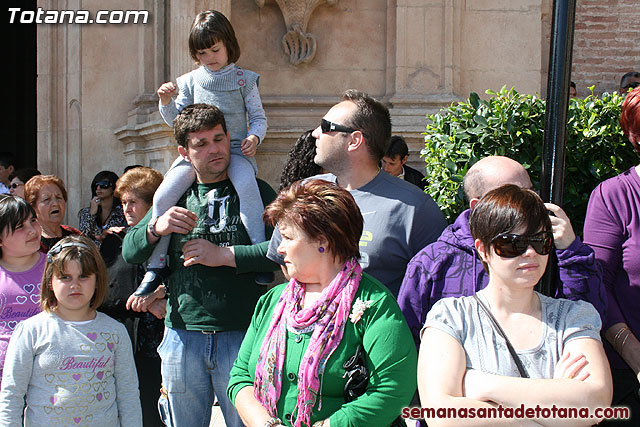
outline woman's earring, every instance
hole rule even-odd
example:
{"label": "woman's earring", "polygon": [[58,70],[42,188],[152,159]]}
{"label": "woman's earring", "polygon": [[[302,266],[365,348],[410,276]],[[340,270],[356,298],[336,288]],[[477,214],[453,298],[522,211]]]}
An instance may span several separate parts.
{"label": "woman's earring", "polygon": [[322,247],[319,247],[318,249],[320,253],[324,253],[325,250],[324,247],[320,246]]}

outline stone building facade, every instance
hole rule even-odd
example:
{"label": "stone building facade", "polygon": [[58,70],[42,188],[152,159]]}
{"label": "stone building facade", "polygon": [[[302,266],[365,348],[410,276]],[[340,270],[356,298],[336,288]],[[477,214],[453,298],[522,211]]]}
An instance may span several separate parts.
{"label": "stone building facade", "polygon": [[[125,166],[137,163],[153,167],[164,173],[177,154],[170,130],[158,115],[156,89],[163,83],[191,70],[194,66],[187,49],[187,37],[193,17],[201,10],[216,9],[229,16],[243,51],[237,65],[260,73],[260,90],[270,129],[256,156],[261,176],[276,188],[287,151],[303,131],[316,127],[326,110],[339,100],[339,94],[347,88],[357,88],[389,104],[395,133],[402,135],[410,142],[412,165],[420,167],[419,153],[426,115],[467,96],[472,90],[482,94],[487,88],[514,87],[522,93],[545,92],[552,0],[141,0],[133,1],[115,0],[41,0],[36,3],[44,10],[86,10],[94,17],[99,10],[119,11],[134,10],[149,12],[148,23],[67,25],[63,24],[40,24],[37,28],[37,132],[38,168],[45,173],[53,173],[64,179],[70,192],[68,224],[76,224],[75,213],[90,200],[89,182],[98,171],[108,169],[120,174]],[[291,31],[303,47],[287,51],[283,38]]]}

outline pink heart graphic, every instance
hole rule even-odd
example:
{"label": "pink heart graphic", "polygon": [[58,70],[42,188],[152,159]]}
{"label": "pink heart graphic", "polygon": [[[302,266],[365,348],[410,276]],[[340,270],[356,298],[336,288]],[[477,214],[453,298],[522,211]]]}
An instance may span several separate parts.
{"label": "pink heart graphic", "polygon": [[81,379],[82,375],[83,374],[77,373],[79,374],[73,374],[72,377],[75,381],[79,381]]}
{"label": "pink heart graphic", "polygon": [[97,338],[97,333],[88,333],[87,336],[90,340],[95,341]]}
{"label": "pink heart graphic", "polygon": [[50,402],[53,404],[51,405],[55,405],[58,399],[57,396],[53,396],[51,397],[50,398]]}
{"label": "pink heart graphic", "polygon": [[107,345],[110,351],[113,351],[114,345],[113,343],[107,343]]}
{"label": "pink heart graphic", "polygon": [[76,424],[78,424],[82,421],[82,417],[74,417],[73,419]]}
{"label": "pink heart graphic", "polygon": [[98,379],[102,380],[104,373],[105,372],[101,371],[96,374],[96,375]]}
{"label": "pink heart graphic", "polygon": [[96,396],[96,399],[99,401],[101,401],[103,397],[102,393],[98,393]]}

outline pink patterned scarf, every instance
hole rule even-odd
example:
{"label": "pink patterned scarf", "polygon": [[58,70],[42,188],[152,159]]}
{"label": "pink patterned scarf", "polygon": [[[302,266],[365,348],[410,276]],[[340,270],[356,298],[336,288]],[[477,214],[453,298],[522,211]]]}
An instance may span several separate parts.
{"label": "pink patterned scarf", "polygon": [[254,395],[272,416],[277,416],[277,403],[280,396],[282,380],[282,373],[286,352],[286,336],[287,326],[294,331],[300,331],[313,326],[313,332],[308,346],[301,362],[298,373],[298,387],[299,391],[296,405],[297,415],[292,422],[294,427],[309,426],[312,409],[319,395],[320,383],[319,378],[323,374],[327,360],[340,343],[352,303],[360,282],[362,270],[356,259],[352,258],[345,263],[341,270],[322,293],[321,297],[310,308],[302,309],[302,303],[305,293],[305,285],[292,278],[284,290],[273,312],[271,324],[262,344],[256,367],[254,386]]}

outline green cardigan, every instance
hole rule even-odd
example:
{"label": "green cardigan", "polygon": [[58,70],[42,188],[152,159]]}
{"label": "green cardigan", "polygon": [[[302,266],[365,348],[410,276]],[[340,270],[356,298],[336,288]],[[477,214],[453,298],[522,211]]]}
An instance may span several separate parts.
{"label": "green cardigan", "polygon": [[[368,274],[364,273],[354,300],[373,301],[372,305],[365,310],[360,320],[355,324],[347,320],[343,337],[338,347],[328,360],[320,391],[322,409],[318,409],[318,401],[314,407],[311,418],[312,423],[330,417],[331,426],[389,426],[400,413],[402,407],[408,406],[417,388],[417,353],[409,329],[396,301],[385,286]],[[282,284],[272,289],[259,300],[250,325],[230,374],[230,379],[227,393],[233,403],[237,394],[242,388],[253,385],[257,360],[263,341],[270,324],[273,311],[286,285]],[[286,346],[286,357],[284,362],[281,394],[277,406],[277,414],[287,426],[291,426],[297,398],[297,380],[299,365],[308,345],[312,333],[297,335],[287,331]],[[343,395],[345,383],[343,363],[355,353],[358,344],[362,344],[366,354],[367,363],[371,376],[369,386],[366,393],[350,403],[345,403]]]}

